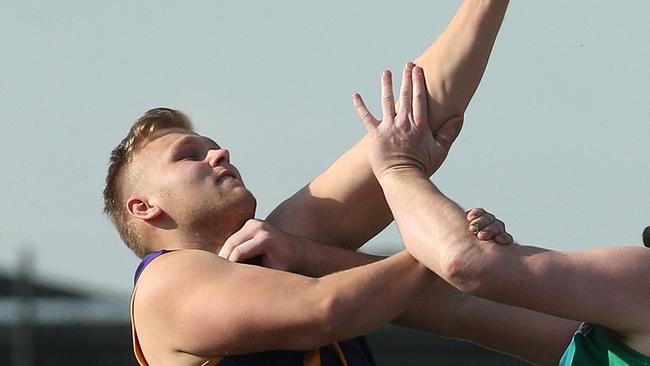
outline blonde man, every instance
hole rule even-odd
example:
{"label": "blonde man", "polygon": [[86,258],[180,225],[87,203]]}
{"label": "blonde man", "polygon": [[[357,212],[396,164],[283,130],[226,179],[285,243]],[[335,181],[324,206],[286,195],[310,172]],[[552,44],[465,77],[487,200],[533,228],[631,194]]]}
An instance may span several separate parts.
{"label": "blonde man", "polygon": [[[277,208],[264,223],[253,219],[256,202],[230,160],[229,152],[210,139],[195,133],[188,119],[177,111],[161,108],[145,113],[113,152],[104,196],[106,208],[126,244],[144,260],[138,269],[132,303],[134,345],[139,363],[156,365],[301,364],[336,364],[365,365],[373,362],[363,338],[355,338],[390,320],[435,332],[453,334],[442,319],[450,304],[457,302],[455,295],[437,299],[436,276],[404,252],[383,260],[335,248],[357,248],[391,221],[391,215],[365,156],[366,138],[360,142],[313,182]],[[441,38],[417,62],[424,66],[427,77],[431,110],[429,122],[434,130],[452,116],[461,116],[479,82],[502,19],[508,1],[465,1]],[[516,310],[504,317],[501,310],[479,301],[482,310],[506,329],[531,320],[528,313]],[[285,268],[313,277],[231,262],[253,258],[263,253],[263,264],[273,268],[281,263],[299,263],[301,268]],[[492,219],[481,235],[510,242],[499,223]],[[506,351],[517,344],[501,339],[498,344],[486,338],[484,343]],[[271,255],[277,249],[296,260],[274,262]],[[331,245],[323,247],[312,239]],[[458,329],[469,323],[457,323]],[[544,315],[531,315],[535,320]]]}

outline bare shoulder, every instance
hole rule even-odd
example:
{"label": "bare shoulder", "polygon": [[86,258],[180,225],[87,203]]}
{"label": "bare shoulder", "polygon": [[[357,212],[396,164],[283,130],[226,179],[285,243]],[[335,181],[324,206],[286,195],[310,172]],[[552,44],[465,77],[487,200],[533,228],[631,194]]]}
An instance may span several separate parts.
{"label": "bare shoulder", "polygon": [[165,254],[150,263],[142,274],[138,282],[138,290],[136,294],[136,310],[142,308],[146,310],[150,309],[149,305],[157,303],[163,298],[168,300],[172,299],[176,293],[184,287],[191,284],[193,276],[198,272],[208,271],[214,274],[227,268],[229,263],[215,254],[206,251],[198,250],[182,250]]}
{"label": "bare shoulder", "polygon": [[183,344],[185,338],[183,334],[176,331],[170,333],[169,329],[180,330],[174,323],[186,301],[188,291],[192,291],[197,278],[197,273],[209,271],[213,276],[228,267],[228,262],[212,253],[196,250],[184,250],[165,254],[151,262],[143,272],[138,281],[133,307],[133,316],[138,336],[142,350],[149,361],[167,363],[173,360],[197,357],[181,352],[179,345]]}

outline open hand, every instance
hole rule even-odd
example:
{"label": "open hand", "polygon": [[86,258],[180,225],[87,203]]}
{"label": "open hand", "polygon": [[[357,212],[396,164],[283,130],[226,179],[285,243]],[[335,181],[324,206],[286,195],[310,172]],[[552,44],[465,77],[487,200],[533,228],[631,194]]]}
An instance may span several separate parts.
{"label": "open hand", "polygon": [[462,118],[454,118],[445,122],[434,134],[430,129],[427,116],[427,95],[423,72],[421,68],[409,63],[404,70],[400,92],[400,100],[399,111],[396,112],[391,73],[387,70],[383,72],[381,83],[382,107],[383,118],[380,122],[369,112],[360,95],[355,93],[352,98],[358,115],[368,130],[370,141],[368,155],[374,173],[378,177],[388,172],[404,169],[417,169],[428,176],[432,174],[440,167],[459,132],[462,124]]}

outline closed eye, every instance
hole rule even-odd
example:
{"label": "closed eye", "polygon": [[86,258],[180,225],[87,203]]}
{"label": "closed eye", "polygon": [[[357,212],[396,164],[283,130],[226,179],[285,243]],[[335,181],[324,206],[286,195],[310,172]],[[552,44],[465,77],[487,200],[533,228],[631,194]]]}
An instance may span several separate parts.
{"label": "closed eye", "polygon": [[180,139],[172,146],[170,155],[172,161],[199,161],[204,159],[207,153],[207,151],[215,148],[219,149],[219,146],[214,141],[204,137],[198,137],[194,135],[189,135]]}

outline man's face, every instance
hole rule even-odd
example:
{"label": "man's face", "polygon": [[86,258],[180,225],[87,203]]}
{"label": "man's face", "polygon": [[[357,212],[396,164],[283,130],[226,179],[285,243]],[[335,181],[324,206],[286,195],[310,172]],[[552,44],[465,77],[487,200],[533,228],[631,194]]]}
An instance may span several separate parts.
{"label": "man's face", "polygon": [[137,152],[133,159],[134,171],[143,175],[138,179],[138,190],[154,202],[183,229],[192,230],[202,230],[203,226],[248,219],[254,216],[255,200],[250,192],[245,188],[239,172],[230,162],[229,153],[210,139],[185,130],[172,129],[147,144],[141,151]]}

